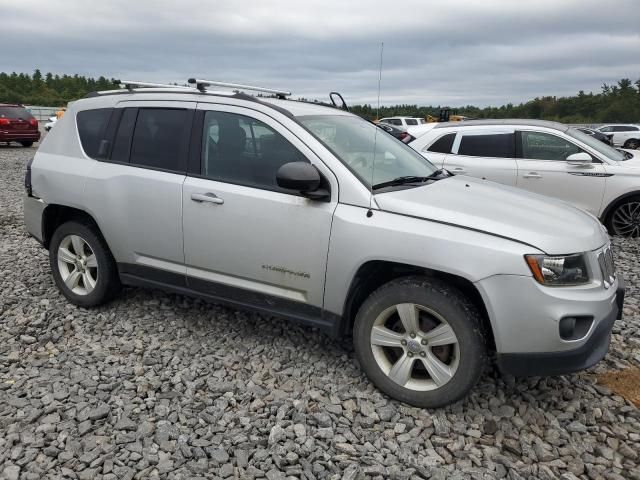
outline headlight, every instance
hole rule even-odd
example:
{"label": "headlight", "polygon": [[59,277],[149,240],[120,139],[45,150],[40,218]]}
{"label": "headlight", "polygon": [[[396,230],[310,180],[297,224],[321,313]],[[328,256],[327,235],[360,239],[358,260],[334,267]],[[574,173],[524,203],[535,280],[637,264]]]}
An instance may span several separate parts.
{"label": "headlight", "polygon": [[535,279],[541,284],[549,286],[564,286],[585,284],[589,282],[589,277],[586,265],[586,261],[583,254],[573,254],[575,255],[558,256],[536,255],[525,255],[526,262],[531,270]]}

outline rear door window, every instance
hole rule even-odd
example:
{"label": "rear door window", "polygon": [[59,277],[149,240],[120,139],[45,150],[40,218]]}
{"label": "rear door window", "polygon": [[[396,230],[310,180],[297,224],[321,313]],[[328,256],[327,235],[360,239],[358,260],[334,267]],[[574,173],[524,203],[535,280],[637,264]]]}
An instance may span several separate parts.
{"label": "rear door window", "polygon": [[119,162],[129,162],[131,143],[137,115],[137,108],[125,108],[123,112],[115,135],[113,147],[111,155],[111,160]]}
{"label": "rear door window", "polygon": [[138,166],[168,171],[183,172],[187,169],[182,167],[186,158],[184,153],[185,141],[188,131],[188,120],[190,111],[186,109],[156,108],[139,108],[131,146],[130,163]]}
{"label": "rear door window", "polygon": [[104,108],[100,109],[85,110],[78,112],[76,118],[78,131],[83,149],[87,156],[93,158],[97,158],[101,143],[103,139],[109,119],[113,110],[112,108]]}
{"label": "rear door window", "polygon": [[515,133],[506,133],[487,134],[475,135],[463,134],[458,150],[458,155],[480,157],[515,158]]}
{"label": "rear door window", "polygon": [[406,124],[411,126],[418,125],[418,121],[415,119],[406,119]]}

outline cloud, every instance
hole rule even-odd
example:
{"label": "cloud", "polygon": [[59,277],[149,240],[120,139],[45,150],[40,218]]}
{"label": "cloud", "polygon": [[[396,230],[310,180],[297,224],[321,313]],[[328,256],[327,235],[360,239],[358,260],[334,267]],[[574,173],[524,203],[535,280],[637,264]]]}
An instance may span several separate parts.
{"label": "cloud", "polygon": [[593,1],[512,0],[402,1],[294,1],[290,0],[233,2],[190,0],[175,2],[113,0],[109,2],[3,0],[3,27],[0,31],[0,44],[12,47],[3,51],[0,70],[29,72],[36,68],[57,73],[73,73],[161,82],[182,82],[193,76],[291,89],[297,97],[324,98],[330,90],[340,90],[350,103],[376,102],[380,41],[384,41],[382,100],[385,104],[410,103],[459,106],[468,104],[493,105],[526,100],[541,95],[569,95],[581,90],[598,90],[603,82],[611,83],[623,77],[640,78],[640,32],[636,2],[631,0]]}

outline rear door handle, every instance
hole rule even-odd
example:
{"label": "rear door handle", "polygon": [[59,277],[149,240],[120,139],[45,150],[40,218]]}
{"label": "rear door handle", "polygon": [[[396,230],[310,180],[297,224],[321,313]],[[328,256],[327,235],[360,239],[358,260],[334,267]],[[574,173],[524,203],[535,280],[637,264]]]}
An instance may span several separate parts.
{"label": "rear door handle", "polygon": [[526,178],[541,178],[543,177],[539,174],[535,172],[529,172],[528,174],[524,174],[523,177]]}
{"label": "rear door handle", "polygon": [[215,204],[220,204],[218,205],[224,204],[224,199],[217,197],[213,192],[209,192],[205,193],[191,193],[191,199],[196,202],[200,203],[207,202]]}

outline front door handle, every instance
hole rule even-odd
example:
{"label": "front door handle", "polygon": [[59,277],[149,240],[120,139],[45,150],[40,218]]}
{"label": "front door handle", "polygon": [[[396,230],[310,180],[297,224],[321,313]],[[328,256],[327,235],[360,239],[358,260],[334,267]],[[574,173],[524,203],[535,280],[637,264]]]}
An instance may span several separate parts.
{"label": "front door handle", "polygon": [[191,193],[191,199],[196,202],[200,203],[207,202],[220,205],[224,203],[224,199],[217,197],[213,192],[209,192],[205,193]]}
{"label": "front door handle", "polygon": [[541,178],[543,177],[539,174],[535,172],[529,172],[528,174],[524,174],[523,177],[526,178]]}

